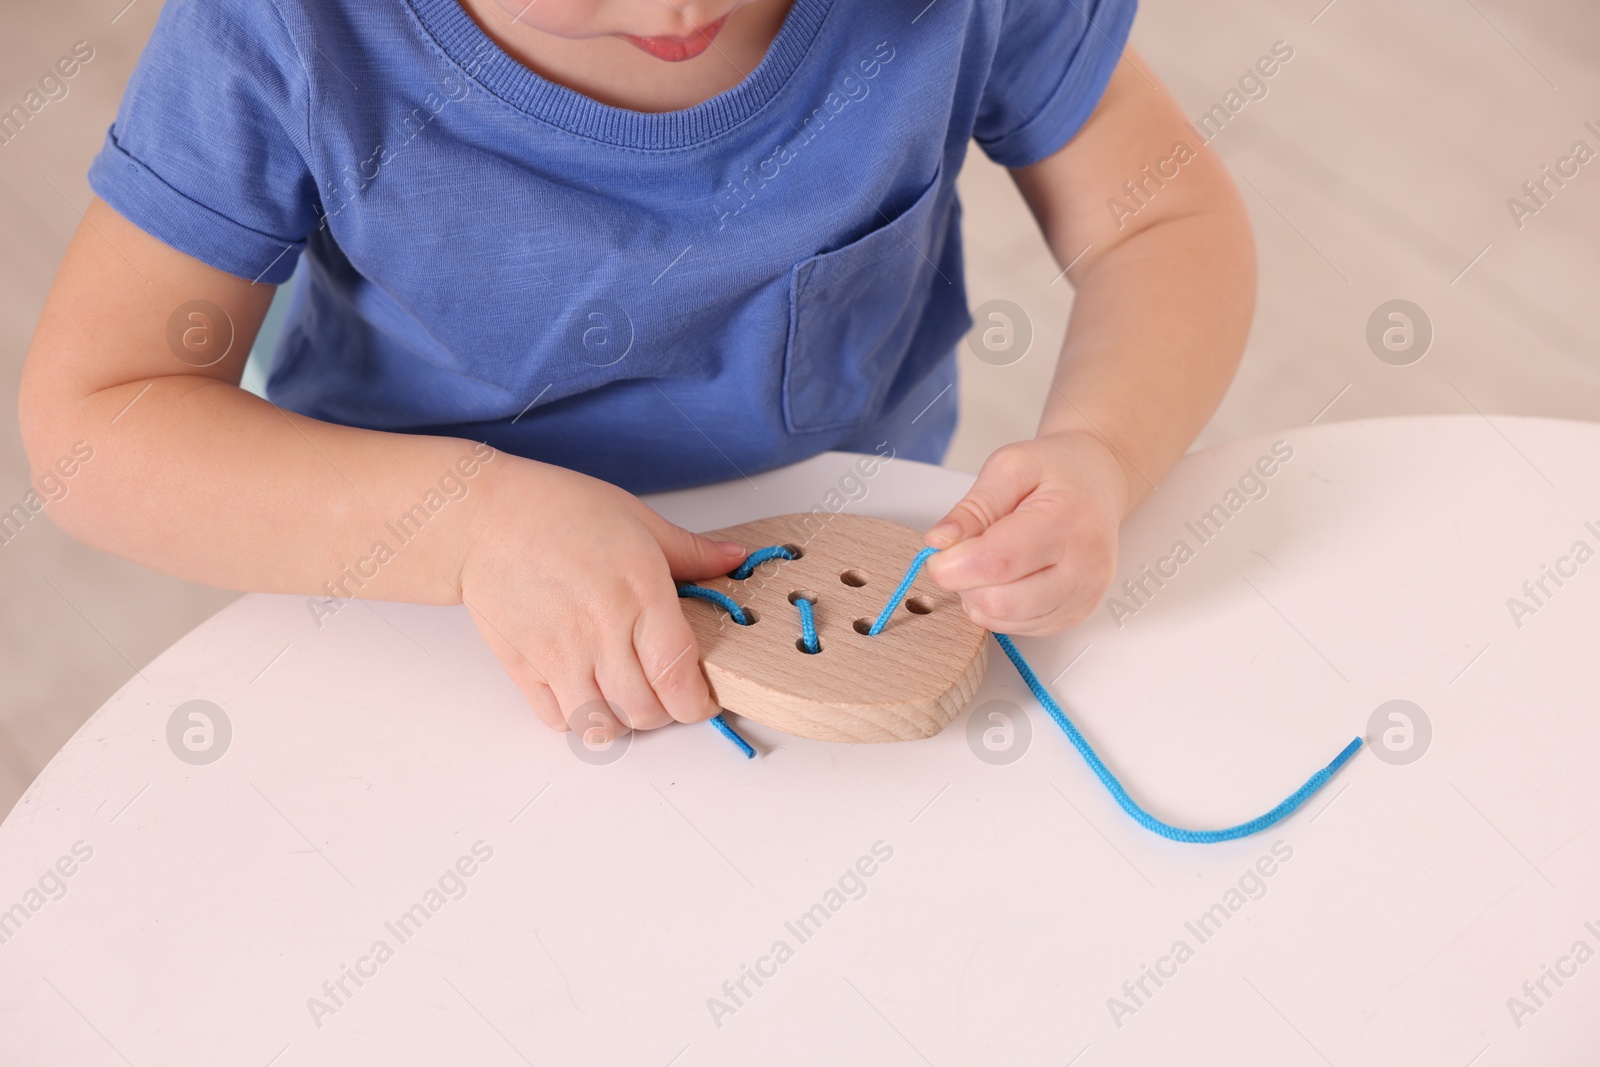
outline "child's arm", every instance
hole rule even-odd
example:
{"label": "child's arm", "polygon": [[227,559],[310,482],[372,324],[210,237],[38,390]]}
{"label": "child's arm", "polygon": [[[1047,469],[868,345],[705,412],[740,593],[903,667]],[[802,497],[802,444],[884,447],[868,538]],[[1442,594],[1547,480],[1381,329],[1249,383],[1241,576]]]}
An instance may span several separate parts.
{"label": "child's arm", "polygon": [[[1052,634],[1085,618],[1099,602],[1115,571],[1118,526],[1185,451],[1221,400],[1242,354],[1254,307],[1255,252],[1246,210],[1220,161],[1195,135],[1170,95],[1124,57],[1095,112],[1073,141],[1047,159],[1012,173],[1061,266],[1069,264],[1077,295],[1050,396],[1036,439],[999,448],[985,463],[971,491],[929,535],[928,544],[949,548],[929,560],[928,569],[940,586],[960,592],[970,617],[990,629],[1017,634]],[[1172,158],[1177,141],[1194,154],[1132,214],[1107,209],[1113,196],[1133,208],[1123,183],[1145,181],[1142,168]]]}
{"label": "child's arm", "polygon": [[[97,200],[71,242],[32,342],[21,389],[21,424],[32,467],[43,473],[81,441],[93,452],[49,511],[60,525],[89,544],[171,574],[218,586],[328,598],[353,596],[438,604],[467,603],[480,629],[543,721],[563,730],[581,708],[583,726],[613,727],[589,705],[604,698],[622,709],[628,725],[646,728],[715,715],[693,635],[679,608],[673,578],[692,580],[728,572],[744,554],[688,534],[616,487],[560,468],[506,455],[463,440],[377,432],[333,425],[284,411],[236,386],[273,291],[218,271],[155,240]],[[200,369],[168,346],[169,319],[180,305],[202,299],[224,308],[237,333],[226,359]],[[318,626],[339,602],[329,599],[315,613]]]}

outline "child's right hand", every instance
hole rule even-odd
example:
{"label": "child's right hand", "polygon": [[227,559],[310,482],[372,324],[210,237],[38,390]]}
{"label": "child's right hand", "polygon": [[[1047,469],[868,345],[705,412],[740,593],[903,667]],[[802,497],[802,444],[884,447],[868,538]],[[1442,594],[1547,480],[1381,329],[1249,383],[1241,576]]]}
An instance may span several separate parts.
{"label": "child's right hand", "polygon": [[729,542],[713,542],[666,521],[632,495],[608,483],[560,468],[504,455],[476,515],[460,575],[460,594],[485,638],[542,722],[556,730],[600,731],[607,740],[626,728],[651,729],[673,722],[700,722],[719,713],[699,664],[699,646],[680,606],[675,584],[729,573],[745,558],[745,548]]}
{"label": "child's right hand", "polygon": [[[612,736],[620,726],[601,700],[620,708],[622,726],[653,728],[671,721],[699,722],[718,713],[699,665],[699,648],[678,602],[674,580],[693,581],[730,572],[746,555],[738,546],[722,547],[672,525],[620,488],[561,468],[503,454],[476,473],[463,500],[429,519],[426,530],[374,572],[366,568],[384,522],[414,506],[421,488],[459,466],[473,446],[461,439],[343,427],[284,410],[237,387],[272,290],[220,271],[167,246],[97,200],[92,203],[64,259],[31,346],[20,398],[22,428],[34,470],[42,472],[83,443],[94,447],[94,461],[50,507],[55,521],[96,547],[183,578],[229,588],[306,595],[314,617],[333,594],[426,604],[466,602],[481,631],[543,722],[561,731],[573,724]],[[172,346],[172,318],[194,303],[208,305],[234,336],[223,358],[203,365]]]}

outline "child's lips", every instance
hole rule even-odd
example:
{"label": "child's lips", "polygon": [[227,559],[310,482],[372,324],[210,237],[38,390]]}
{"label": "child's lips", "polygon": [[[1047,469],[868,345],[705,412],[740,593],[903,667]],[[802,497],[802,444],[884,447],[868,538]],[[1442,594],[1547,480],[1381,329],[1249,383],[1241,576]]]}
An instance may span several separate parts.
{"label": "child's lips", "polygon": [[624,34],[618,36],[656,58],[670,62],[679,62],[693,58],[701,54],[708,48],[726,20],[724,16],[686,36],[680,37],[642,37]]}

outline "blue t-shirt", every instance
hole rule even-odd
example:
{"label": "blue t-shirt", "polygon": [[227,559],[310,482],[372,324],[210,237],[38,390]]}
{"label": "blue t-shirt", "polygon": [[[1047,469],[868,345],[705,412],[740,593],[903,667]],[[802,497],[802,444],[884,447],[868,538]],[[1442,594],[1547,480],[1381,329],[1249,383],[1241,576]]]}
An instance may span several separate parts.
{"label": "blue t-shirt", "polygon": [[502,52],[454,0],[168,0],[89,178],[96,193],[137,226],[178,250],[241,278],[281,284],[305,258],[267,385],[270,400],[311,417],[359,427],[466,437],[646,492],[747,476],[836,447],[939,460],[955,427],[954,347],[968,328],[955,181],[970,139],[1008,168],[1040,161],[1070,140],[1097,104],[1129,31],[1136,0],[795,0],[762,63],[734,88],[690,109],[652,115],[604,105],[538,76]]}

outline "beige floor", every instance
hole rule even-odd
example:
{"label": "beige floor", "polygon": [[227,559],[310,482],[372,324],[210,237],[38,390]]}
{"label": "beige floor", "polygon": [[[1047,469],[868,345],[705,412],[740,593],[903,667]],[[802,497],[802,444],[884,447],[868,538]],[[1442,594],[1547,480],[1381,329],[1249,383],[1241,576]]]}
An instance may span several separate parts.
{"label": "beige floor", "polygon": [[[1589,0],[1305,0],[1147,0],[1134,31],[1135,45],[1194,117],[1218,102],[1252,62],[1282,39],[1295,56],[1212,142],[1239,177],[1255,221],[1263,264],[1260,311],[1242,371],[1200,445],[1307,423],[1414,412],[1516,413],[1600,420],[1600,161],[1588,166],[1518,230],[1505,201],[1581,138],[1600,148],[1584,121],[1600,126],[1600,9]],[[0,550],[0,807],[4,812],[77,726],[144,663],[235,595],[178,582],[78,546],[40,519]],[[0,510],[22,496],[29,481],[13,417],[17,371],[56,263],[88,195],[84,174],[160,6],[155,0],[57,0],[10,7],[0,45],[0,103],[8,106],[77,40],[90,41],[96,56],[14,143],[0,147],[0,411]],[[949,463],[971,471],[1000,443],[1032,434],[1071,297],[1006,176],[976,153],[963,174],[972,301],[1009,299],[1026,309],[1038,333],[1029,356],[1003,369],[964,357],[963,420]],[[1365,344],[1366,320],[1378,305],[1395,297],[1416,301],[1433,322],[1436,337],[1426,359],[1405,368],[1379,362]]]}

